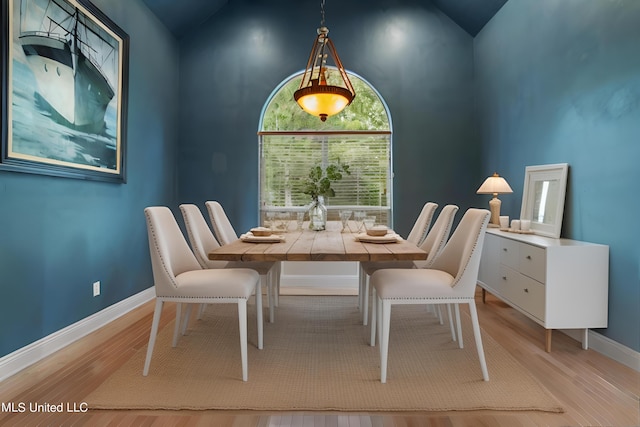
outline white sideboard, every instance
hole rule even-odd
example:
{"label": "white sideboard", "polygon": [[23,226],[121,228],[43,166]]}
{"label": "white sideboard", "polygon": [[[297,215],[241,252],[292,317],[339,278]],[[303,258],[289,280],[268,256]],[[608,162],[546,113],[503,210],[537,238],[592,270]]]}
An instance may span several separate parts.
{"label": "white sideboard", "polygon": [[479,273],[479,285],[483,290],[483,303],[487,291],[504,301],[542,326],[546,329],[545,350],[551,352],[552,329],[582,329],[582,348],[588,349],[588,328],[607,328],[608,304],[609,246],[564,239],[557,239],[528,234],[520,234],[488,228],[485,238]]}

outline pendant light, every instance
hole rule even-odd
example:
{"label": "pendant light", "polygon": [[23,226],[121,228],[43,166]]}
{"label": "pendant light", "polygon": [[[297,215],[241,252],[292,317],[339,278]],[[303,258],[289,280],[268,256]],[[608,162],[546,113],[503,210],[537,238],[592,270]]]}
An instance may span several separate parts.
{"label": "pendant light", "polygon": [[[355,96],[355,91],[340,60],[334,45],[328,36],[329,30],[324,24],[324,8],[325,0],[321,0],[321,21],[320,26],[317,30],[317,36],[314,41],[309,59],[298,90],[294,94],[294,98],[303,110],[311,115],[318,116],[322,121],[326,121],[327,117],[334,115],[340,112],[351,103]],[[328,60],[332,60],[335,66],[328,66]]]}

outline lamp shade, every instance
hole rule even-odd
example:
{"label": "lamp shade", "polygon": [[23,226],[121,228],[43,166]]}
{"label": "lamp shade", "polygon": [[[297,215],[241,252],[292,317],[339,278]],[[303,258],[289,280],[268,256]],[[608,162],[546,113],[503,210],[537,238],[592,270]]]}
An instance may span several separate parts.
{"label": "lamp shade", "polygon": [[322,119],[336,114],[343,110],[353,99],[353,95],[348,90],[341,87],[326,85],[314,84],[296,91],[295,98],[297,102],[306,113],[319,117]]}
{"label": "lamp shade", "polygon": [[477,194],[497,194],[512,193],[513,191],[505,179],[496,173],[486,179],[477,191]]}

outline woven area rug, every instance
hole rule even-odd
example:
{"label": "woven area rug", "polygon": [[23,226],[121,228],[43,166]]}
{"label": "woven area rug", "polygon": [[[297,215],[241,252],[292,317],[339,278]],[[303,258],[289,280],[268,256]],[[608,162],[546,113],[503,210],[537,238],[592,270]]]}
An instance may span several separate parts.
{"label": "woven area rug", "polygon": [[264,350],[256,349],[255,306],[249,305],[249,381],[242,383],[236,306],[231,304],[209,305],[202,319],[193,321],[186,335],[181,337],[177,347],[171,348],[172,322],[159,332],[148,377],[141,376],[147,347],[143,348],[85,399],[91,409],[210,409],[384,411],[527,410],[562,412],[560,405],[534,377],[487,334],[482,334],[490,378],[489,382],[483,382],[475,347],[470,319],[466,313],[462,313],[465,349],[460,349],[451,339],[448,324],[440,325],[436,317],[423,306],[395,306],[392,310],[388,373],[387,383],[381,385],[378,347],[368,346],[369,327],[362,326],[356,304],[357,296],[281,296],[274,324],[265,323]]}

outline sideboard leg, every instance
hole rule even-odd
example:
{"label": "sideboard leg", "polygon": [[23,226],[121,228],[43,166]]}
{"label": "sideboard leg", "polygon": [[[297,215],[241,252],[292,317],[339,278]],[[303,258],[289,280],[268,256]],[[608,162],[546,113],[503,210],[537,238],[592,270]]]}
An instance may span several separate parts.
{"label": "sideboard leg", "polygon": [[588,338],[589,330],[590,329],[586,328],[583,330],[582,339],[582,348],[585,350],[589,349],[588,348]]}
{"label": "sideboard leg", "polygon": [[551,352],[552,334],[552,329],[546,329],[545,332],[545,348],[546,352]]}

